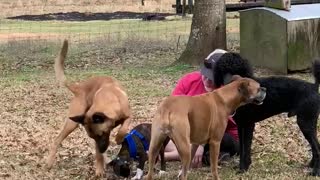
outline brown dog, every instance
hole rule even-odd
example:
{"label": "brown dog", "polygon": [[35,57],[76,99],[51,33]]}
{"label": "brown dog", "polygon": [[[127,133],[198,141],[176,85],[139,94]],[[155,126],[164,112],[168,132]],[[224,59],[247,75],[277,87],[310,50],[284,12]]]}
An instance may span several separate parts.
{"label": "brown dog", "polygon": [[66,86],[74,95],[69,106],[69,112],[68,117],[62,130],[51,146],[47,162],[48,169],[52,167],[58,147],[65,138],[81,124],[83,125],[89,137],[95,140],[96,144],[96,175],[99,176],[103,175],[104,169],[104,159],[102,154],[105,152],[109,144],[109,136],[112,129],[119,125],[121,125],[116,137],[117,144],[121,144],[125,136],[129,130],[129,125],[131,114],[127,95],[120,84],[117,81],[110,77],[93,77],[78,83],[67,83],[64,72],[64,62],[68,49],[68,41],[65,40],[60,54],[55,61],[55,71],[56,77],[60,84]]}
{"label": "brown dog", "polygon": [[[149,170],[146,179],[151,180],[153,175],[153,168],[160,148],[167,136],[171,138],[175,144],[179,153],[183,165],[179,175],[180,178],[184,180],[187,178],[187,173],[192,159],[197,149],[199,144],[204,144],[209,143],[210,151],[210,161],[212,174],[214,179],[219,179],[217,170],[220,145],[223,135],[227,126],[227,118],[240,106],[249,103],[263,104],[262,103],[267,91],[255,81],[251,79],[241,77],[236,75],[231,78],[233,82],[212,92],[196,96],[171,96],[164,100],[158,109],[152,124],[152,130],[151,141],[149,149]],[[191,149],[189,144],[193,144]]]}

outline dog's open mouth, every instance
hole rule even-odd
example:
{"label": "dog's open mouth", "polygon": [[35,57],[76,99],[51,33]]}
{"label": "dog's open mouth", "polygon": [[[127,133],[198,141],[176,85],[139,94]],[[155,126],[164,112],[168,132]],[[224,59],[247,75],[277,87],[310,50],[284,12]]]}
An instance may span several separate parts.
{"label": "dog's open mouth", "polygon": [[253,99],[253,103],[257,105],[262,105],[264,100],[266,96],[266,92],[265,91],[261,91],[260,94],[260,95]]}
{"label": "dog's open mouth", "polygon": [[263,104],[263,100],[258,99],[254,99],[253,102],[254,104],[258,105],[262,105]]}

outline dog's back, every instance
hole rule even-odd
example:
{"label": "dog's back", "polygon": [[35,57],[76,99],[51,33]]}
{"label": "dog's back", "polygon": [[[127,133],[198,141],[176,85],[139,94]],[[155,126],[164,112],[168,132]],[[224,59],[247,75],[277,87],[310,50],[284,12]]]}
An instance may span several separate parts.
{"label": "dog's back", "polygon": [[216,64],[213,70],[214,71],[215,85],[219,87],[219,86],[223,85],[224,78],[229,75],[233,75],[237,74],[244,77],[248,77],[256,79],[260,84],[263,87],[267,88],[267,95],[262,105],[258,106],[251,104],[239,108],[234,118],[237,121],[245,121],[249,120],[257,122],[278,114],[283,112],[287,112],[289,116],[293,116],[302,111],[305,107],[309,107],[315,111],[316,113],[318,108],[320,108],[320,97],[318,93],[318,89],[320,80],[320,60],[315,60],[312,66],[313,75],[315,79],[315,83],[311,83],[298,79],[281,76],[273,76],[260,78],[254,77],[252,68],[249,62],[236,53],[226,53]]}

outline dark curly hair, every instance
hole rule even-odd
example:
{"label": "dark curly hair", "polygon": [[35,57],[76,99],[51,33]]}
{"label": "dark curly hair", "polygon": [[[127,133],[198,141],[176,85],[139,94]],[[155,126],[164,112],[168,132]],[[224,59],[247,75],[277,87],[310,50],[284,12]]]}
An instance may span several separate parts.
{"label": "dark curly hair", "polygon": [[243,77],[253,78],[253,69],[249,62],[245,59],[241,57],[238,53],[231,52],[227,52],[214,64],[213,69],[214,82],[215,86],[219,87],[224,84],[224,80],[227,75],[239,75]]}

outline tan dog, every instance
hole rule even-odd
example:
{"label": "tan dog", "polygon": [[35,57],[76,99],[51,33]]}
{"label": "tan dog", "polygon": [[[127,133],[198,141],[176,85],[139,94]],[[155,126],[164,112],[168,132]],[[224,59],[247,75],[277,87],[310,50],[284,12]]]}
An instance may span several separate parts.
{"label": "tan dog", "polygon": [[[265,88],[260,87],[259,83],[251,79],[245,78],[236,75],[231,78],[233,82],[212,92],[196,96],[170,96],[163,101],[157,111],[154,119],[152,123],[152,130],[151,141],[149,149],[149,170],[146,179],[151,180],[153,176],[153,170],[156,158],[159,153],[159,150],[165,139],[168,135],[172,139],[176,146],[182,162],[182,168],[179,174],[180,179],[186,180],[187,176],[187,173],[192,159],[197,149],[199,144],[205,144],[209,142],[211,171],[214,179],[219,179],[217,170],[220,145],[222,138],[227,126],[228,117],[240,106],[249,103],[261,104],[266,94]],[[191,149],[189,144],[193,144]]]}
{"label": "tan dog", "polygon": [[68,41],[65,40],[60,54],[55,61],[55,72],[57,80],[63,85],[67,87],[74,95],[69,106],[69,113],[64,126],[62,130],[50,148],[47,164],[48,168],[52,167],[58,147],[65,138],[81,124],[83,125],[89,137],[95,140],[96,144],[96,175],[99,176],[103,175],[104,169],[104,159],[102,153],[104,153],[108,147],[109,143],[109,137],[112,129],[119,125],[121,125],[116,137],[117,144],[121,144],[125,136],[128,131],[131,114],[127,95],[120,84],[115,80],[110,77],[93,77],[78,83],[67,83],[64,72],[64,62],[68,49]]}

